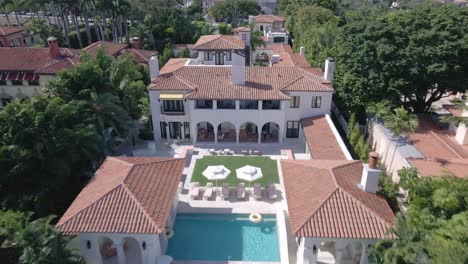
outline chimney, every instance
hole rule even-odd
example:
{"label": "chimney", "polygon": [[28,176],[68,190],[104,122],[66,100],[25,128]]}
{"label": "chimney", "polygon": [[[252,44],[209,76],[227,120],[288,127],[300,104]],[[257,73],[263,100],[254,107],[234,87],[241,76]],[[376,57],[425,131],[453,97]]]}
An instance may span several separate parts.
{"label": "chimney", "polygon": [[54,37],[50,36],[47,40],[49,49],[49,54],[51,58],[56,59],[60,57],[61,56],[59,47],[57,39]]}
{"label": "chimney", "polygon": [[131,40],[131,44],[133,49],[141,49],[141,39],[138,37],[133,37]]}
{"label": "chimney", "polygon": [[231,68],[232,82],[234,84],[241,85],[245,85],[246,73],[245,61],[245,57],[243,55],[236,53],[238,52],[233,52],[232,55],[232,64]]}
{"label": "chimney", "polygon": [[249,24],[253,22],[254,18],[254,16],[253,15],[249,15],[248,18],[248,20]]}
{"label": "chimney", "polygon": [[274,64],[280,61],[280,56],[281,55],[275,54],[271,56],[271,63]]}
{"label": "chimney", "polygon": [[377,162],[379,157],[379,154],[375,152],[371,152],[369,155],[369,163],[367,164],[363,164],[363,170],[361,180],[359,187],[365,191],[368,192],[372,193],[376,193],[378,189],[378,184],[379,178],[381,171],[377,166]]}
{"label": "chimney", "polygon": [[305,47],[303,46],[300,47],[300,52],[299,52],[301,55],[305,56]]}
{"label": "chimney", "polygon": [[328,81],[332,82],[333,79],[334,69],[335,62],[334,59],[330,58],[327,58],[325,64],[324,75],[324,79],[328,80]]}
{"label": "chimney", "polygon": [[157,55],[153,55],[150,59],[149,61],[149,65],[150,75],[151,80],[153,80],[159,77],[160,73],[159,70],[159,66],[158,57]]}

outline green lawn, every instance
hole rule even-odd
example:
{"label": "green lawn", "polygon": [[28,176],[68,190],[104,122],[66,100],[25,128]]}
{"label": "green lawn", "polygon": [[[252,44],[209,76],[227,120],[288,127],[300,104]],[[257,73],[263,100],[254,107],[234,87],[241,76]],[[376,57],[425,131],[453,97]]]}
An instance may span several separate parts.
{"label": "green lawn", "polygon": [[207,156],[198,160],[197,159],[191,181],[192,182],[200,182],[200,186],[205,186],[209,180],[201,174],[208,166],[223,165],[231,171],[230,175],[224,180],[218,180],[218,186],[222,186],[222,183],[227,182],[232,187],[236,186],[240,182],[245,182],[248,187],[248,182],[236,178],[236,169],[248,165],[262,168],[263,177],[251,183],[251,187],[255,183],[260,183],[264,187],[272,183],[279,183],[277,161],[267,157],[254,157],[232,156]]}

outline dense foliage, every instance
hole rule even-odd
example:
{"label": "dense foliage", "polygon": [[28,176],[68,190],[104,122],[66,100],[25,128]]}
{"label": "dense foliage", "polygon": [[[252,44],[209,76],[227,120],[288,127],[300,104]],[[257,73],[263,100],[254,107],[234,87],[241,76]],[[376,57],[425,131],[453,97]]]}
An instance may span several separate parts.
{"label": "dense foliage", "polygon": [[33,221],[31,219],[31,214],[13,211],[0,211],[0,248],[9,248],[18,249],[21,253],[18,262],[28,264],[32,263],[41,264],[85,264],[84,260],[74,252],[65,247],[71,238],[62,236],[61,234],[51,223],[54,217],[52,216],[37,219]]}
{"label": "dense foliage", "polygon": [[357,113],[364,113],[365,106],[371,102],[377,102],[387,98],[397,106],[402,105],[415,112],[425,112],[429,110],[432,103],[452,92],[465,91],[468,80],[468,10],[451,5],[425,4],[412,9],[391,11],[364,10],[353,14],[346,17],[346,23],[342,28],[337,38],[335,58],[337,62],[336,66],[334,84],[341,105]]}
{"label": "dense foliage", "polygon": [[356,115],[352,114],[348,123],[347,131],[346,135],[348,139],[354,153],[356,157],[365,162],[369,161],[368,160],[369,154],[370,149],[367,141],[365,138],[363,133],[361,133],[359,123],[357,122]]}
{"label": "dense foliage", "polygon": [[230,23],[234,26],[238,26],[244,21],[248,19],[249,15],[256,15],[260,13],[261,9],[259,5],[255,1],[251,0],[231,0],[229,1],[222,1],[216,2],[214,6],[209,9],[209,14],[214,17],[218,21],[222,21]]}
{"label": "dense foliage", "polygon": [[140,118],[146,107],[142,105],[142,98],[146,97],[145,86],[140,69],[129,56],[122,56],[114,61],[100,50],[95,60],[85,56],[82,62],[73,69],[59,74],[59,78],[50,82],[47,88],[48,97],[35,97],[29,100],[13,102],[0,111],[0,190],[1,208],[37,212],[37,216],[45,216],[51,213],[61,215],[78,193],[105,156],[116,153],[118,145],[126,138],[131,127],[131,120]]}
{"label": "dense foliage", "polygon": [[408,184],[409,188],[410,203],[407,217],[398,214],[396,223],[389,233],[397,239],[391,239],[379,241],[370,252],[374,263],[467,263],[468,259],[468,181],[459,178],[449,177],[423,178],[411,177],[412,183]]}

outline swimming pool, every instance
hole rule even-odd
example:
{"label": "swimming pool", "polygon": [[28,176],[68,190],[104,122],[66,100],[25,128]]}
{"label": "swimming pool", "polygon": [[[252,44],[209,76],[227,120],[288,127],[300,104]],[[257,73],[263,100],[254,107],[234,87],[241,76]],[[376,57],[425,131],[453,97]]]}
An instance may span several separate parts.
{"label": "swimming pool", "polygon": [[263,221],[257,224],[250,222],[247,215],[239,214],[178,214],[174,226],[174,235],[169,241],[168,248],[166,254],[173,257],[176,260],[201,260],[224,261],[228,260],[239,261],[280,261],[276,225],[276,220],[274,215],[263,215]]}

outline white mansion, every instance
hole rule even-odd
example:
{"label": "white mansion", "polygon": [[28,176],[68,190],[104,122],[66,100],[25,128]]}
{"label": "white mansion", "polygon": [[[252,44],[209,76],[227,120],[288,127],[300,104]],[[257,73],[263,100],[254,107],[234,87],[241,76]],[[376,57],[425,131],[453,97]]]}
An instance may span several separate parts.
{"label": "white mansion", "polygon": [[[219,35],[202,36],[192,49],[199,53],[196,59],[171,59],[160,71],[155,56],[149,61],[152,83],[148,88],[150,95],[155,141],[157,145],[165,140],[181,140],[193,142],[232,143],[252,142],[256,143],[273,142],[281,143],[286,140],[304,138],[304,134],[301,128],[301,120],[310,117],[329,114],[331,105],[333,90],[331,82],[333,76],[334,60],[327,60],[324,74],[320,68],[312,68],[301,54],[293,54],[291,48],[285,44],[268,44],[266,48],[274,55],[269,67],[250,67],[246,54],[250,54],[250,32],[246,31],[235,36]],[[281,54],[273,54],[281,48]]]}

